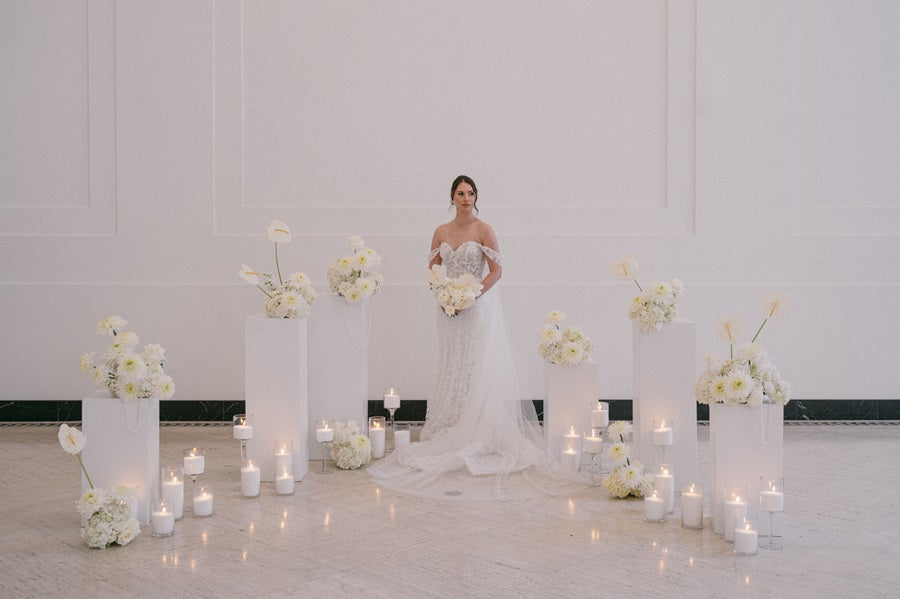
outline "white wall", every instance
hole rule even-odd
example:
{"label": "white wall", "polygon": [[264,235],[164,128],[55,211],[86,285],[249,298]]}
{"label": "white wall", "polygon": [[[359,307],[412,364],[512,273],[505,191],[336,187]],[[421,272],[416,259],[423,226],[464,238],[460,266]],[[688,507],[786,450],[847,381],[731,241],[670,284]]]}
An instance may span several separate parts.
{"label": "white wall", "polygon": [[432,229],[448,218],[449,182],[461,172],[479,182],[481,216],[496,227],[506,259],[502,293],[531,391],[538,398],[543,388],[534,332],[549,309],[562,309],[594,339],[604,373],[602,391],[609,398],[630,398],[630,286],[612,279],[607,265],[628,250],[641,260],[641,281],[680,276],[688,285],[681,315],[697,321],[698,369],[705,353],[724,349],[713,333],[716,318],[739,312],[750,330],[759,323],[759,297],[768,289],[792,292],[793,311],[761,336],[800,399],[897,398],[900,376],[893,356],[900,333],[900,245],[895,229],[900,220],[900,37],[900,4],[886,1],[520,2],[194,2],[2,0],[0,12],[0,307],[3,311],[0,400],[78,399],[91,388],[76,370],[80,353],[105,348],[93,327],[103,316],[120,313],[145,340],[166,347],[179,400],[242,399],[243,318],[260,310],[259,297],[236,276],[240,262],[271,269],[272,254],[262,230],[273,217],[289,222],[296,236],[281,254],[284,269],[307,271],[325,294],[325,265],[346,251],[346,236],[360,234],[385,257],[386,291],[372,301],[370,396],[396,384],[409,399],[429,395],[433,365],[433,305],[421,282]]}

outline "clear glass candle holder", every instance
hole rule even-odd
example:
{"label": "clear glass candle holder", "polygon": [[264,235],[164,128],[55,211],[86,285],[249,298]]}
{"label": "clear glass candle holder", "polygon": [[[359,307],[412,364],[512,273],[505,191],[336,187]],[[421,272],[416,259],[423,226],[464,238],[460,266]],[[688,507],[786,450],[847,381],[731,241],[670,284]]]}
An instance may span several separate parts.
{"label": "clear glass candle holder", "polygon": [[660,522],[664,521],[665,515],[665,507],[664,500],[655,488],[649,494],[645,494],[644,501],[644,519],[648,522]]}
{"label": "clear glass candle holder", "polygon": [[385,454],[386,428],[386,424],[384,416],[373,416],[368,418],[368,434],[372,448],[372,459],[379,459],[383,458]]}
{"label": "clear glass candle holder", "polygon": [[175,515],[171,508],[165,500],[159,500],[154,502],[151,517],[151,524],[152,536],[157,537],[163,537],[172,535],[174,531]]}
{"label": "clear glass candle holder", "polygon": [[275,443],[274,452],[275,473],[279,472],[282,467],[287,466],[293,466],[293,444],[292,440],[282,440]]}
{"label": "clear glass candle holder", "polygon": [[207,484],[202,483],[195,486],[193,497],[193,511],[195,516],[200,517],[207,517],[213,515],[214,497]]}
{"label": "clear glass candle holder", "polygon": [[747,517],[747,501],[748,493],[746,484],[731,483],[725,485],[725,489],[723,511],[724,535],[725,540],[732,543],[734,539],[734,524],[736,516]]}
{"label": "clear glass candle holder", "polygon": [[595,429],[606,429],[609,425],[609,406],[608,402],[598,401],[590,403],[589,408],[591,427]]}
{"label": "clear glass candle holder", "polygon": [[658,470],[654,475],[654,488],[658,491],[660,496],[664,499],[665,513],[669,514],[674,512],[674,470],[671,464],[661,464]]}
{"label": "clear glass candle holder", "polygon": [[316,432],[316,439],[322,446],[322,469],[315,471],[319,474],[329,474],[333,471],[327,467],[327,459],[330,445],[333,441],[334,435],[334,429],[331,422],[326,418],[320,418],[315,422]]}
{"label": "clear glass candle holder", "polygon": [[290,495],[294,493],[295,485],[293,464],[287,464],[280,468],[276,467],[275,474],[275,487],[277,495]]}
{"label": "clear glass candle holder", "polygon": [[242,462],[241,469],[241,493],[243,497],[253,498],[259,496],[261,483],[261,474],[259,464],[250,459],[246,459]]}
{"label": "clear glass candle holder", "polygon": [[760,547],[766,549],[780,549],[784,546],[774,533],[774,514],[784,511],[784,477],[764,476],[760,478],[760,495],[759,502],[761,513],[766,513],[767,523],[767,534],[765,539],[760,543]]}
{"label": "clear glass candle holder", "polygon": [[169,510],[173,513],[176,520],[182,519],[184,511],[184,472],[182,466],[164,466],[161,468],[160,489],[160,496],[161,500],[165,501]]}
{"label": "clear glass candle holder", "polygon": [[593,428],[582,431],[582,451],[590,456],[591,460],[590,471],[592,479],[596,481],[596,476],[603,473],[601,459],[603,448],[603,437],[598,428]]}
{"label": "clear glass candle holder", "polygon": [[741,556],[747,556],[756,554],[758,545],[758,533],[754,524],[753,520],[745,516],[737,515],[732,523],[733,531],[733,554]]}
{"label": "clear glass candle holder", "polygon": [[410,445],[411,439],[411,434],[410,425],[407,423],[395,423],[393,427],[393,433],[394,451],[401,451]]}
{"label": "clear glass candle holder", "polygon": [[683,483],[681,491],[681,520],[683,528],[696,529],[702,529],[703,525],[703,510],[704,498],[703,487],[696,483]]}

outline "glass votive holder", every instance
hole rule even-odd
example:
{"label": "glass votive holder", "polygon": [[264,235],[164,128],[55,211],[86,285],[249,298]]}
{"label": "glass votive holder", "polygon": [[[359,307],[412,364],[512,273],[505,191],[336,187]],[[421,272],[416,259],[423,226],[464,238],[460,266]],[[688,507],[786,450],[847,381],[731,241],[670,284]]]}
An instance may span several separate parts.
{"label": "glass votive holder", "polygon": [[328,443],[333,441],[334,431],[330,421],[326,418],[321,418],[315,421],[316,431],[316,440],[320,443]]}
{"label": "glass votive holder", "polygon": [[703,490],[701,486],[695,483],[685,483],[682,485],[681,498],[681,519],[683,528],[698,529],[702,529],[703,525]]}
{"label": "glass votive holder", "polygon": [[275,442],[275,451],[274,455],[275,465],[275,473],[280,472],[281,468],[285,466],[293,466],[293,445],[292,440],[283,440]]}
{"label": "glass votive holder", "polygon": [[295,486],[293,464],[287,464],[280,468],[276,467],[275,488],[278,495],[290,495],[294,493]]}
{"label": "glass votive holder", "polygon": [[183,471],[185,476],[195,476],[205,473],[205,457],[206,453],[205,449],[196,447],[183,449]]}
{"label": "glass votive holder", "polygon": [[372,448],[372,459],[382,459],[385,454],[385,439],[386,429],[384,416],[373,416],[368,418],[368,434]]}
{"label": "glass votive holder", "polygon": [[655,446],[665,447],[673,445],[674,437],[674,422],[672,419],[658,418],[652,420],[652,439]]}
{"label": "glass votive holder", "polygon": [[160,495],[161,500],[165,502],[169,511],[173,512],[175,520],[182,519],[184,510],[184,476],[183,467],[179,466],[165,466],[161,468]]}
{"label": "glass votive holder", "polygon": [[665,507],[663,498],[659,496],[658,491],[655,489],[644,497],[644,520],[650,522],[663,522],[665,515],[664,507]]}
{"label": "glass votive holder", "polygon": [[199,484],[196,487],[193,497],[193,511],[196,516],[201,517],[207,517],[212,515],[214,504],[214,496],[212,492],[210,492],[206,484]]}
{"label": "glass votive holder", "polygon": [[399,389],[392,387],[385,389],[383,396],[384,408],[388,410],[397,410],[400,406],[400,398]]}
{"label": "glass votive holder", "polygon": [[152,536],[159,537],[170,536],[174,530],[175,515],[165,500],[159,500],[154,503],[151,519]]}
{"label": "glass votive holder", "polygon": [[734,526],[735,518],[739,516],[742,517],[747,517],[747,485],[743,484],[729,484],[725,486],[725,491],[723,509],[724,535],[725,541],[734,542]]}
{"label": "glass votive holder", "polygon": [[733,551],[735,555],[740,555],[744,556],[753,555],[757,552],[758,542],[758,533],[752,520],[744,516],[735,516],[732,524],[733,530]]}
{"label": "glass votive holder", "polygon": [[261,475],[259,466],[250,459],[247,459],[242,462],[241,471],[241,493],[243,497],[258,497],[260,492],[260,487]]}
{"label": "glass votive holder", "polygon": [[407,423],[395,423],[393,432],[394,438],[394,448],[396,452],[406,448],[410,445],[410,425]]}
{"label": "glass votive holder", "polygon": [[659,496],[663,497],[665,513],[669,514],[674,512],[674,474],[673,467],[668,464],[661,464],[658,471],[654,476],[654,488],[658,491]]}
{"label": "glass votive holder", "polygon": [[601,454],[603,450],[603,437],[601,433],[593,428],[582,431],[582,451],[591,455]]}
{"label": "glass votive holder", "polygon": [[590,409],[591,426],[594,428],[605,428],[609,426],[609,406],[608,402],[597,401],[591,403],[589,407]]}
{"label": "glass votive holder", "polygon": [[241,440],[248,440],[253,438],[253,427],[247,414],[237,414],[233,416],[232,432],[234,439]]}

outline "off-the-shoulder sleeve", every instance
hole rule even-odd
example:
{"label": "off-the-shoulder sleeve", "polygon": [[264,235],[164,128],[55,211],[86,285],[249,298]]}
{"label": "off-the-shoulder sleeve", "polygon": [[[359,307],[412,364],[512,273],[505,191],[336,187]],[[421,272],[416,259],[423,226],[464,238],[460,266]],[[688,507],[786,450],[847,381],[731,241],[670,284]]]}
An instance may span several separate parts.
{"label": "off-the-shoulder sleeve", "polygon": [[429,262],[432,260],[436,257],[437,257],[440,251],[440,247],[439,247],[432,250],[430,251],[429,256]]}
{"label": "off-the-shoulder sleeve", "polygon": [[486,256],[498,265],[502,265],[502,257],[500,253],[493,249],[487,246],[481,245],[482,250]]}

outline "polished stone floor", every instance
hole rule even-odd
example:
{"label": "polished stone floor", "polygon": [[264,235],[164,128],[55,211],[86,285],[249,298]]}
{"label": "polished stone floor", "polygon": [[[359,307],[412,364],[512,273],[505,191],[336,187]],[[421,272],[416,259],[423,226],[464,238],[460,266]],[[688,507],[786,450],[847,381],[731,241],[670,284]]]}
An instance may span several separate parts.
{"label": "polished stone floor", "polygon": [[[494,503],[427,499],[397,494],[375,486],[365,470],[306,475],[293,496],[277,496],[269,484],[258,499],[243,499],[234,488],[239,480],[237,447],[226,427],[164,426],[161,430],[161,463],[175,462],[184,446],[201,445],[209,448],[207,479],[216,494],[215,514],[205,520],[186,515],[169,538],[153,538],[147,527],[130,546],[91,550],[81,541],[74,503],[80,492],[78,462],[59,448],[55,427],[0,427],[0,597],[269,597],[292,596],[315,597],[768,597],[900,597],[900,425],[785,426],[785,467],[787,490],[783,549],[741,558],[732,555],[730,546],[708,527],[700,531],[682,529],[674,516],[663,524],[644,523],[640,500],[611,500],[601,488],[586,488],[568,496]],[[705,472],[709,429],[699,426],[701,472]]]}

